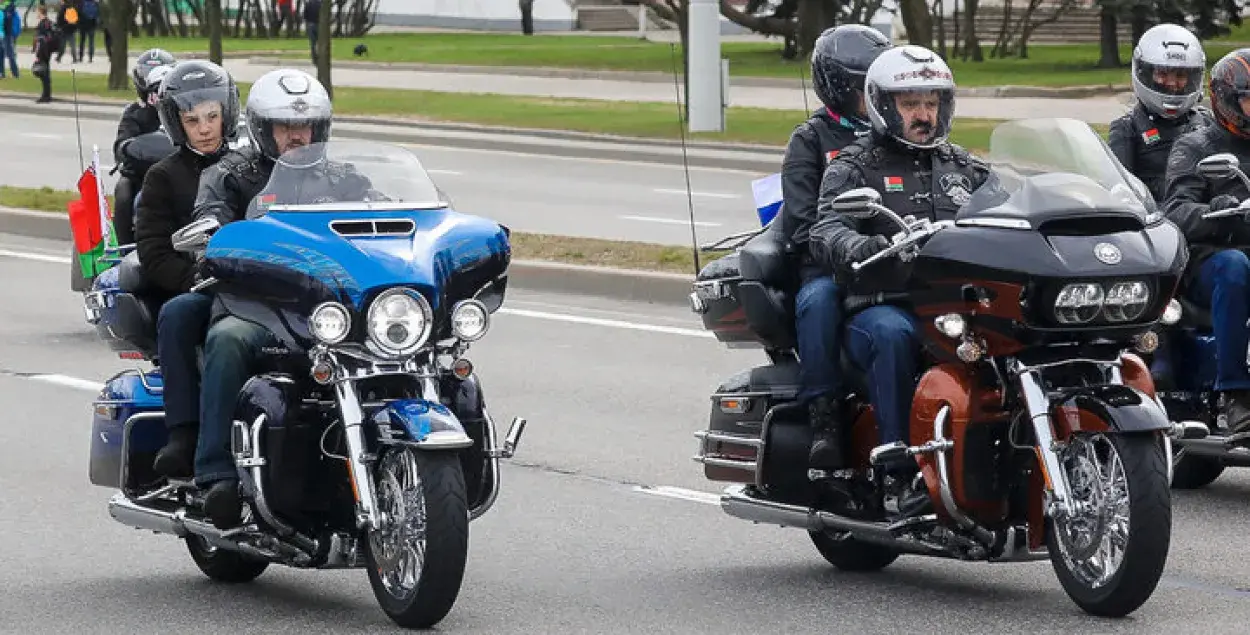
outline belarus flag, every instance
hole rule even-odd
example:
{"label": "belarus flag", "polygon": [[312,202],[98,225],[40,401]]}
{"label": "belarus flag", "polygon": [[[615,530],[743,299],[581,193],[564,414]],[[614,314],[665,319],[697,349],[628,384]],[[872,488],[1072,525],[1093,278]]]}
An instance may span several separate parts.
{"label": "belarus flag", "polygon": [[79,199],[69,202],[67,207],[75,249],[84,278],[94,278],[112,265],[99,262],[106,248],[112,244],[111,225],[111,216],[99,177],[98,151],[93,157],[92,164],[84,171],[77,184],[80,195]]}

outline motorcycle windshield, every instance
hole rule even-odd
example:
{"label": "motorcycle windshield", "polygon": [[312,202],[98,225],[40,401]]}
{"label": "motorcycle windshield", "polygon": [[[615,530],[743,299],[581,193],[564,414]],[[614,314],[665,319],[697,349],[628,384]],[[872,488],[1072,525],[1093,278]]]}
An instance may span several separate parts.
{"label": "motorcycle windshield", "polygon": [[291,149],[278,158],[266,185],[249,206],[247,218],[257,218],[272,211],[305,212],[330,212],[390,210],[437,209],[446,207],[448,203],[415,154],[400,146],[375,142],[354,140],[332,140]]}
{"label": "motorcycle windshield", "polygon": [[988,158],[992,173],[985,184],[975,192],[956,219],[1034,228],[1042,221],[1062,217],[1086,215],[1092,212],[1117,215],[1132,214],[1147,222],[1158,216],[1155,202],[1142,182],[1123,167],[1100,136],[1086,122],[1065,118],[1038,118],[1005,122],[993,129]]}

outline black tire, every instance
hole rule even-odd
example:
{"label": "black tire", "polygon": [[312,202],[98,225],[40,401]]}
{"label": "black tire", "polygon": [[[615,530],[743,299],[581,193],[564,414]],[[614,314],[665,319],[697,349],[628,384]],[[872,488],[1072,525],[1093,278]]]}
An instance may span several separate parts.
{"label": "black tire", "polygon": [[1057,533],[1048,519],[1047,543],[1053,568],[1063,588],[1070,598],[1088,614],[1106,617],[1122,617],[1134,611],[1148,600],[1156,588],[1165,568],[1170,544],[1172,510],[1164,451],[1155,434],[1111,434],[1106,436],[1119,454],[1125,472],[1129,503],[1128,537],[1122,562],[1115,573],[1101,588],[1092,588],[1076,578],[1061,555]]}
{"label": "black tire", "polygon": [[424,499],[426,522],[424,564],[414,593],[403,599],[393,596],[384,586],[370,536],[361,541],[364,545],[370,582],[379,605],[392,621],[403,628],[429,628],[441,621],[451,611],[460,590],[467,561],[469,514],[466,499],[466,488],[461,465],[456,454],[448,452],[434,452],[395,448],[387,453],[410,451],[415,458]]}
{"label": "black tire", "polygon": [[203,573],[214,581],[234,584],[251,582],[262,574],[269,566],[268,562],[250,558],[239,553],[220,548],[212,548],[199,536],[192,535],[184,539],[192,559]]}
{"label": "black tire", "polygon": [[1179,447],[1174,442],[1173,478],[1171,486],[1176,489],[1198,489],[1210,484],[1218,478],[1225,469],[1225,465],[1217,459],[1195,456],[1183,451],[1178,453]]}
{"label": "black tire", "polygon": [[884,568],[894,562],[902,554],[886,547],[849,538],[839,540],[832,538],[828,532],[815,531],[808,534],[822,556],[831,564],[840,570],[857,572],[876,571]]}

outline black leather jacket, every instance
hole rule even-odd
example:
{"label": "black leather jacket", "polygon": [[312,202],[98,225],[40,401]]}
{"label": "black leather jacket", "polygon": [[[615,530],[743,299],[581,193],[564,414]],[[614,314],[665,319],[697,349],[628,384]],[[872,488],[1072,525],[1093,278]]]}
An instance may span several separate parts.
{"label": "black leather jacket", "polygon": [[1205,221],[1201,216],[1210,211],[1231,207],[1250,196],[1250,192],[1238,177],[1212,182],[1197,174],[1196,164],[1202,159],[1217,153],[1230,152],[1238,157],[1245,169],[1250,169],[1250,140],[1237,138],[1222,128],[1213,125],[1188,133],[1177,140],[1170,155],[1166,171],[1163,208],[1167,218],[1178,226],[1187,239],[1190,255],[1187,271],[1187,279],[1197,270],[1206,257],[1221,249],[1250,247],[1250,227],[1239,216]]}
{"label": "black leather jacket", "polygon": [[1169,119],[1153,115],[1139,103],[1134,109],[1112,122],[1109,129],[1108,145],[1121,163],[1145,184],[1157,202],[1162,206],[1164,199],[1164,181],[1169,154],[1176,140],[1184,134],[1214,123],[1211,113],[1206,108],[1195,107],[1185,116],[1174,119]]}

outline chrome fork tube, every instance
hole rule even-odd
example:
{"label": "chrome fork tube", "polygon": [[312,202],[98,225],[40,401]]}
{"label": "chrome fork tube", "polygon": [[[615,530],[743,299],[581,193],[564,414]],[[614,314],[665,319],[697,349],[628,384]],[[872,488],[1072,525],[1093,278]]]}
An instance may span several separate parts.
{"label": "chrome fork tube", "polygon": [[372,472],[366,461],[367,451],[363,428],[363,414],[353,381],[347,380],[336,382],[335,388],[348,451],[348,461],[350,474],[357,497],[357,526],[378,529],[381,525],[371,476]]}
{"label": "chrome fork tube", "polygon": [[1049,402],[1036,371],[1019,367],[1016,371],[1027,412],[1034,430],[1038,450],[1048,486],[1048,493],[1052,496],[1051,513],[1056,506],[1061,507],[1069,516],[1074,513],[1071,497],[1065,475],[1055,451],[1056,444],[1049,412]]}

